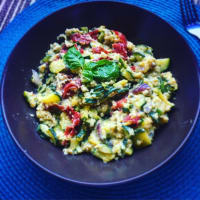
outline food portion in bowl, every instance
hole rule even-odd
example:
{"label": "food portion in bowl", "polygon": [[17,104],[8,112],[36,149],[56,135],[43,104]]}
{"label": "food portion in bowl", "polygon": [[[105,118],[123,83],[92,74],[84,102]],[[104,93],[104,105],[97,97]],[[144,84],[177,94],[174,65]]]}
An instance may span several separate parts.
{"label": "food portion in bowl", "polygon": [[120,32],[107,29],[104,25],[90,30],[86,27],[66,29],[65,33],[58,36],[58,42],[51,44],[37,71],[33,70],[32,81],[37,87],[36,91],[24,91],[24,96],[31,107],[36,109],[36,116],[39,121],[38,132],[42,138],[47,139],[56,146],[60,146],[63,150],[64,154],[79,154],[87,151],[106,162],[122,158],[126,155],[132,155],[135,148],[142,148],[151,145],[154,137],[155,130],[162,124],[167,123],[169,119],[167,113],[175,106],[169,100],[172,95],[178,88],[177,83],[171,72],[166,71],[170,63],[170,59],[166,58],[156,59],[153,55],[152,48],[146,45],[135,45],[126,39],[125,35]]}

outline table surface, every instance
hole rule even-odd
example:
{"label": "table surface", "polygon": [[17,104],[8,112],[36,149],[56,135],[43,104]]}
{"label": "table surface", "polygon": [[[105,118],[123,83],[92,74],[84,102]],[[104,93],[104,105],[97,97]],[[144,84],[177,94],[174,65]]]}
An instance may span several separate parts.
{"label": "table surface", "polygon": [[[106,188],[94,188],[71,184],[46,173],[36,166],[29,160],[23,154],[16,146],[3,123],[2,115],[0,112],[0,199],[196,199],[200,199],[200,137],[200,120],[198,120],[196,127],[188,141],[177,155],[162,167],[149,175],[132,183]],[[35,0],[1,0],[0,7],[0,69],[0,77],[2,74],[3,68],[10,53],[17,42],[23,35],[28,30],[41,19],[51,13],[61,8],[75,3],[82,2],[82,0],[37,0],[35,3]],[[167,21],[181,34],[185,37],[198,59],[198,63],[200,63],[200,42],[195,38],[188,34],[183,28],[179,2],[178,0],[124,0],[124,2],[131,3],[151,11]],[[10,20],[14,22],[9,24]]]}

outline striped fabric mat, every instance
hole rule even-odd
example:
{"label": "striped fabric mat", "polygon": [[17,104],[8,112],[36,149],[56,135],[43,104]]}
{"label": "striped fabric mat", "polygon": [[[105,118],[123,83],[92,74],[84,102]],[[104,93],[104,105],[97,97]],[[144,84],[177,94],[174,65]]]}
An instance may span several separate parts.
{"label": "striped fabric mat", "polygon": [[[32,4],[37,0],[0,0],[0,32],[4,29],[9,22],[11,22],[18,13],[22,12],[23,9]],[[192,0],[196,3],[194,4],[200,5],[200,0]]]}
{"label": "striped fabric mat", "polygon": [[34,3],[37,0],[0,0],[0,32],[5,28],[7,24],[13,20],[15,16],[19,13],[25,8],[30,5]]}

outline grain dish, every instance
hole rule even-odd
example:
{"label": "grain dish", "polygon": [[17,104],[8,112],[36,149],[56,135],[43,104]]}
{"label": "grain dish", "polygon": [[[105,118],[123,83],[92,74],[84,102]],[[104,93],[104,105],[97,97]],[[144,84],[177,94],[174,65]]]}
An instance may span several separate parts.
{"label": "grain dish", "polygon": [[155,130],[162,124],[167,123],[169,119],[167,113],[174,107],[174,103],[169,101],[173,94],[178,88],[177,82],[170,71],[166,71],[171,63],[169,58],[155,59],[152,48],[144,44],[136,45],[126,39],[125,35],[118,31],[108,29],[104,25],[90,30],[86,27],[66,29],[65,33],[57,37],[58,41],[50,45],[50,49],[46,52],[46,56],[42,59],[37,71],[32,70],[33,74],[31,80],[37,87],[36,91],[24,91],[24,96],[31,107],[36,109],[36,116],[39,122],[37,130],[41,137],[46,139],[55,145],[63,149],[64,154],[80,154],[84,152],[88,152],[101,159],[105,162],[122,158],[127,155],[132,155],[135,149],[145,147],[151,145],[154,137]]}

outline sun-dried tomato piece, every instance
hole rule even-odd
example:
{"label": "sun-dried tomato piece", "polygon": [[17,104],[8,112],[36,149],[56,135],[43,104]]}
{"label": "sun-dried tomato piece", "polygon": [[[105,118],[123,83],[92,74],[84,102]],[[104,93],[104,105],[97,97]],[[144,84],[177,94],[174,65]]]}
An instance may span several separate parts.
{"label": "sun-dried tomato piece", "polygon": [[139,125],[140,117],[141,116],[132,117],[129,115],[128,115],[124,118],[123,122],[126,122],[130,124],[128,125]]}
{"label": "sun-dried tomato piece", "polygon": [[66,109],[66,113],[67,113],[72,122],[73,126],[78,126],[80,122],[80,117],[81,117],[79,112],[75,111],[73,107],[68,106]]}
{"label": "sun-dried tomato piece", "polygon": [[117,35],[120,40],[120,42],[125,44],[126,47],[127,45],[127,40],[125,36],[125,35],[120,32],[113,30],[116,35]]}
{"label": "sun-dried tomato piece", "polygon": [[76,134],[76,130],[75,130],[74,126],[69,126],[67,127],[66,128],[66,129],[64,133],[66,136],[71,136],[72,137]]}
{"label": "sun-dried tomato piece", "polygon": [[45,109],[52,113],[57,113],[61,112],[65,110],[64,106],[57,104],[54,104],[50,105]]}
{"label": "sun-dried tomato piece", "polygon": [[126,47],[124,43],[114,43],[113,45],[112,43],[113,52],[119,53],[120,54],[125,58],[127,58],[127,51]]}
{"label": "sun-dried tomato piece", "polygon": [[72,122],[72,125],[67,127],[66,126],[65,134],[66,136],[70,136],[72,137],[77,133],[75,127],[79,125],[80,124],[80,120],[81,116],[79,112],[75,111],[73,107],[68,106],[65,110],[65,111],[69,117]]}
{"label": "sun-dried tomato piece", "polygon": [[122,99],[116,102],[116,104],[112,106],[112,108],[113,110],[120,109],[123,107],[124,103],[128,102],[127,101],[127,99],[125,98]]}
{"label": "sun-dried tomato piece", "polygon": [[93,31],[89,32],[89,34],[93,39],[97,40],[98,38],[99,31],[100,30],[96,29]]}
{"label": "sun-dried tomato piece", "polygon": [[74,92],[76,92],[77,91],[79,87],[75,84],[70,82],[71,83],[67,83],[64,87],[63,91],[62,98],[66,98],[72,96]]}
{"label": "sun-dried tomato piece", "polygon": [[77,42],[81,44],[82,45],[86,45],[90,44],[91,40],[91,38],[89,34],[85,34],[75,33],[71,35],[71,39],[73,42]]}
{"label": "sun-dried tomato piece", "polygon": [[130,67],[132,71],[135,71],[136,70],[136,66],[132,66]]}
{"label": "sun-dried tomato piece", "polygon": [[102,47],[93,47],[92,50],[93,53],[100,54],[102,52],[104,52],[106,54],[110,53]]}

